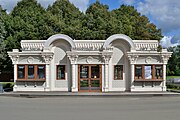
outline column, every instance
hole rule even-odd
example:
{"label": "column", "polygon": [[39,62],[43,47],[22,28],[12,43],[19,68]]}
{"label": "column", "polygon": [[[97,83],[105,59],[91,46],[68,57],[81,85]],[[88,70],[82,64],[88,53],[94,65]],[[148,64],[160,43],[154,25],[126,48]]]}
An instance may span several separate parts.
{"label": "column", "polygon": [[45,91],[49,91],[50,88],[49,87],[50,80],[48,79],[50,78],[49,75],[50,75],[49,72],[49,66],[51,65],[47,64],[46,65],[46,82]]}
{"label": "column", "polygon": [[105,70],[105,84],[104,91],[107,92],[109,91],[109,78],[108,80],[109,76],[109,68],[107,67],[109,67],[107,63],[106,62],[104,66]]}
{"label": "column", "polygon": [[162,87],[162,91],[166,91],[166,64],[163,64],[163,80]]}
{"label": "column", "polygon": [[71,70],[72,75],[72,79],[71,77],[72,82],[71,91],[74,92],[78,92],[78,85],[76,84],[77,82],[77,77],[76,70],[77,62],[78,54],[77,53],[73,51],[74,52],[67,52],[68,57],[70,60],[71,64],[71,68],[72,72]]}
{"label": "column", "polygon": [[17,91],[17,84],[16,83],[18,70],[17,72],[17,64],[14,64],[14,84],[13,91]]}
{"label": "column", "polygon": [[78,92],[78,90],[76,84],[76,73],[75,75],[76,71],[75,69],[76,65],[74,64],[72,64],[72,89],[71,87],[73,93],[74,92]]}
{"label": "column", "polygon": [[131,64],[131,90],[134,89],[134,64]]}
{"label": "column", "polygon": [[53,53],[51,52],[45,51],[42,53],[42,57],[44,58],[46,65],[46,80],[45,87],[45,91],[50,91],[50,65],[51,61],[53,58]]}

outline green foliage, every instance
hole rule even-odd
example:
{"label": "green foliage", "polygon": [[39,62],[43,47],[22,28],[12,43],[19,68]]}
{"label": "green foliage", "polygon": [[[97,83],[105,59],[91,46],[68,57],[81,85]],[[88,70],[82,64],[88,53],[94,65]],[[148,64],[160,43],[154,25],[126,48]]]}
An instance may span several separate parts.
{"label": "green foliage", "polygon": [[6,47],[5,43],[5,39],[7,31],[6,31],[4,22],[4,18],[6,15],[5,11],[1,8],[1,5],[0,8],[0,66],[2,66],[4,60],[5,61],[7,57],[7,56],[5,48]]}
{"label": "green foliage", "polygon": [[169,89],[176,90],[180,90],[180,85],[176,84],[167,84],[167,88]]}
{"label": "green foliage", "polygon": [[168,50],[169,52],[173,52],[170,59],[169,59],[167,67],[167,75],[172,76],[180,76],[180,45],[173,47],[169,47]]}
{"label": "green foliage", "polygon": [[[114,34],[125,34],[129,36],[133,39],[143,39],[147,40],[152,39],[156,39],[160,40],[161,36],[161,30],[157,28],[153,23],[150,23],[149,19],[145,16],[143,16],[132,6],[121,5],[118,9],[110,11],[108,6],[102,4],[98,1],[90,5],[87,9],[85,13],[83,13],[71,3],[67,0],[55,0],[54,4],[45,9],[35,0],[21,0],[13,10],[10,14],[6,14],[6,13],[0,6],[0,11],[2,20],[0,20],[0,42],[1,46],[0,50],[4,49],[3,44],[5,47],[5,51],[4,53],[8,51],[12,51],[12,49],[20,49],[20,41],[24,39],[30,40],[35,39],[40,39],[38,40],[46,39],[52,35],[57,33],[66,34],[75,39],[92,39],[97,40],[95,39],[103,40]],[[0,59],[3,58],[1,66],[1,69],[12,69],[11,61],[7,55],[4,57],[0,57]]]}

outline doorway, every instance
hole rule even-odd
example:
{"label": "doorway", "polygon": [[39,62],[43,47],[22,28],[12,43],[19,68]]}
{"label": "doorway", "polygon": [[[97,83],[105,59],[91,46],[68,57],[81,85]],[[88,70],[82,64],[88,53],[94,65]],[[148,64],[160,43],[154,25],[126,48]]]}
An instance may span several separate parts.
{"label": "doorway", "polygon": [[101,92],[102,84],[102,65],[78,65],[78,90],[81,92]]}

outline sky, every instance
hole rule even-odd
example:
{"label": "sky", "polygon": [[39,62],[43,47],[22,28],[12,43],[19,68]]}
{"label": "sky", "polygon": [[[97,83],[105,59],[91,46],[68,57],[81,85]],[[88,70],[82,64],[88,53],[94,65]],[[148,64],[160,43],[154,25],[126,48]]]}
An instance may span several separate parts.
{"label": "sky", "polygon": [[[109,10],[111,10],[119,8],[121,4],[131,5],[135,7],[142,15],[146,15],[150,20],[153,23],[159,28],[161,29],[164,37],[162,38],[161,43],[162,46],[165,47],[173,46],[178,45],[180,44],[180,0],[98,0],[103,4],[105,4],[109,6]],[[82,11],[85,12],[88,6],[96,1],[97,0],[68,0],[72,3],[78,8]],[[0,0],[0,5],[5,9],[9,12],[14,8],[19,0]],[[55,0],[37,0],[43,7],[47,8],[48,5],[52,5],[53,4]]]}

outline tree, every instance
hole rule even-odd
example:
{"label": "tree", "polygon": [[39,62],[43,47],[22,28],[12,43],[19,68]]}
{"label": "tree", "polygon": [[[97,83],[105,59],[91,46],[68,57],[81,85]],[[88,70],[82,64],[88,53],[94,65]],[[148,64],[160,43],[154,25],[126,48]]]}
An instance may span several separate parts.
{"label": "tree", "polygon": [[4,23],[4,19],[3,18],[6,14],[4,10],[3,10],[1,6],[0,7],[0,65],[2,69],[2,67],[3,61],[5,61],[7,57],[6,51],[5,48],[5,37],[7,32],[6,32]]}
{"label": "tree", "polygon": [[53,18],[56,21],[55,24],[52,25],[52,27],[54,31],[54,33],[59,33],[66,34],[70,36],[74,39],[78,39],[82,38],[81,33],[82,25],[81,21],[84,14],[83,13],[79,11],[79,9],[75,7],[72,3],[69,2],[69,0],[57,0],[53,5],[48,7],[47,11]]}
{"label": "tree", "polygon": [[173,52],[170,59],[169,60],[167,66],[167,75],[172,76],[180,76],[180,45],[173,47],[169,47],[168,50],[169,52]]}

